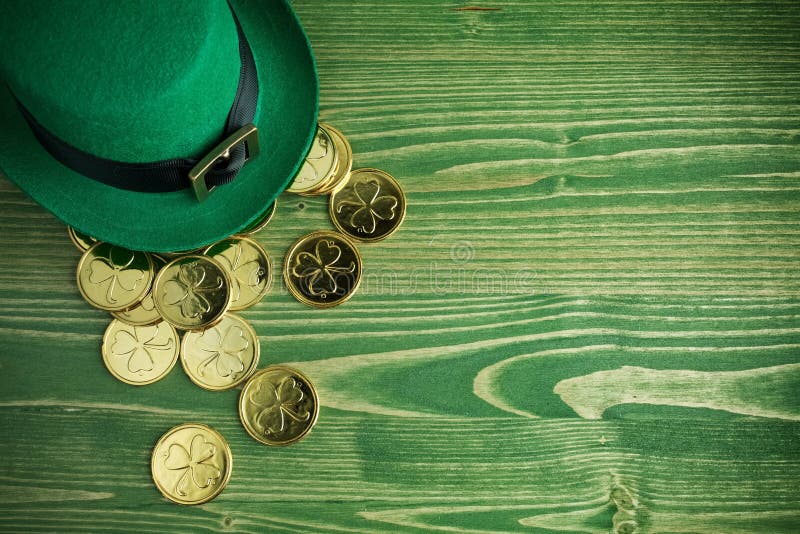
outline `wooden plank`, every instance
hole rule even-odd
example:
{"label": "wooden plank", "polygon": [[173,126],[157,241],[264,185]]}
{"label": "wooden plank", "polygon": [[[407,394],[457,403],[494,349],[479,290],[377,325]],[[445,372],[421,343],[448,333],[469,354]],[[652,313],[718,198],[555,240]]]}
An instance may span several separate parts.
{"label": "wooden plank", "polygon": [[[632,1],[488,2],[297,0],[295,5],[315,48],[321,76],[321,118],[339,127],[352,142],[356,166],[378,166],[396,175],[408,193],[409,213],[402,229],[387,241],[361,247],[366,275],[358,295],[340,308],[312,311],[293,300],[277,276],[266,300],[244,313],[261,337],[262,364],[288,363],[303,369],[318,385],[323,406],[318,425],[305,441],[284,449],[265,448],[247,436],[236,418],[237,391],[210,393],[196,388],[178,368],[161,382],[139,389],[116,382],[102,367],[98,346],[109,317],[83,303],[73,281],[78,256],[61,225],[6,180],[0,179],[0,300],[0,451],[0,528],[4,531],[232,531],[681,532],[796,532],[800,526],[799,381],[800,245],[800,6],[795,2]],[[165,502],[149,480],[149,450],[166,428],[192,419],[213,425],[229,440],[235,458],[229,487],[213,502],[189,509]],[[330,227],[325,199],[283,195],[274,222],[258,236],[278,267],[288,246],[304,232]]]}

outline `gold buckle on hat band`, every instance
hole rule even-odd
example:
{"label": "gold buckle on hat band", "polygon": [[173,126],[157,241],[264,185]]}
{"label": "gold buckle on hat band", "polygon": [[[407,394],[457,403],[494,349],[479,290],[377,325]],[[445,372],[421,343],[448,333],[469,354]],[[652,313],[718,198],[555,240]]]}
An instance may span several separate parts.
{"label": "gold buckle on hat band", "polygon": [[232,150],[241,143],[245,143],[245,163],[254,157],[259,153],[258,129],[252,123],[244,126],[226,138],[212,150],[189,171],[190,182],[198,202],[203,202],[216,187],[208,188],[205,178],[206,174],[217,164],[229,158]]}

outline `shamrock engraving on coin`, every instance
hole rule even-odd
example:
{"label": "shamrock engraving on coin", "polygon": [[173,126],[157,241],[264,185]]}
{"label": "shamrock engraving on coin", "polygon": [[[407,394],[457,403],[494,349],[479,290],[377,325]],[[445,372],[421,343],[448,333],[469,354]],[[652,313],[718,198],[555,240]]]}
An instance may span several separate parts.
{"label": "shamrock engraving on coin", "polygon": [[[158,311],[155,306],[151,288],[141,302],[128,310],[111,312],[114,317],[130,325],[143,326],[151,325],[160,322],[162,319]],[[166,260],[155,254],[150,254],[153,264],[156,275],[160,270],[166,264]]]}
{"label": "shamrock engraving on coin", "polygon": [[148,326],[136,326],[114,319],[107,328],[104,335],[101,351],[104,363],[111,374],[121,381],[133,385],[144,385],[153,383],[167,375],[177,361],[179,349],[179,337],[174,328],[166,322]]}
{"label": "shamrock engraving on coin", "polygon": [[243,310],[257,303],[268,292],[271,282],[270,258],[262,246],[252,239],[241,236],[236,236],[222,240],[208,247],[204,253],[218,262],[226,269],[230,281],[231,299],[230,310]]}
{"label": "shamrock engraving on coin", "polygon": [[77,272],[77,283],[79,290],[87,302],[97,308],[108,311],[118,311],[128,309],[139,303],[149,291],[153,277],[153,264],[149,253],[132,251],[106,243],[98,242],[85,252],[78,263]]}
{"label": "shamrock engraving on coin", "polygon": [[299,371],[285,366],[271,366],[258,371],[245,385],[239,397],[239,412],[242,423],[247,432],[255,439],[267,445],[282,446],[296,442],[308,434],[315,423],[319,412],[319,402],[317,393],[311,381]]}
{"label": "shamrock engraving on coin", "polygon": [[185,330],[202,330],[217,323],[228,309],[231,300],[230,281],[224,267],[210,257],[195,255],[190,255],[175,259],[160,270],[153,284],[153,295],[156,308],[162,317],[176,327]]}
{"label": "shamrock engraving on coin", "polygon": [[195,423],[187,423],[173,428],[164,434],[155,445],[151,459],[151,472],[154,483],[161,493],[168,499],[179,504],[192,505],[207,502],[217,496],[228,483],[232,468],[232,456],[229,446],[221,434],[206,425]]}
{"label": "shamrock engraving on coin", "polygon": [[97,242],[96,239],[86,234],[84,234],[76,230],[73,227],[69,226],[67,228],[68,236],[72,242],[80,252],[84,252]]}
{"label": "shamrock engraving on coin", "polygon": [[314,190],[329,179],[336,170],[337,156],[335,145],[327,132],[318,126],[312,145],[303,165],[292,183],[286,190],[295,193],[306,193]]}
{"label": "shamrock engraving on coin", "polygon": [[317,307],[332,307],[348,300],[356,290],[360,282],[362,269],[361,258],[354,244],[347,237],[335,232],[323,231],[306,235],[295,243],[289,250],[286,257],[283,272],[285,282],[289,290],[300,302]]}
{"label": "shamrock engraving on coin", "polygon": [[258,364],[260,347],[256,333],[248,322],[233,314],[227,314],[217,325],[201,332],[187,332],[183,337],[181,345],[181,363],[188,376],[195,384],[209,390],[222,390],[231,388],[242,382],[254,371]]}
{"label": "shamrock engraving on coin", "polygon": [[277,200],[275,200],[266,210],[251,223],[239,232],[237,234],[251,235],[260,231],[266,227],[272,219],[277,209]]}
{"label": "shamrock engraving on coin", "polygon": [[329,136],[333,142],[337,153],[337,165],[335,170],[331,177],[316,190],[312,193],[319,194],[324,194],[329,193],[337,188],[347,180],[351,171],[353,159],[352,149],[349,143],[342,133],[334,127],[328,124],[320,123],[319,127],[323,129]]}
{"label": "shamrock engraving on coin", "polygon": [[388,236],[398,228],[404,219],[406,207],[405,195],[397,181],[389,174],[377,169],[366,168],[352,171],[348,180],[339,188],[331,194],[329,205],[329,213],[334,224],[339,230],[356,239],[366,241],[378,241]]}

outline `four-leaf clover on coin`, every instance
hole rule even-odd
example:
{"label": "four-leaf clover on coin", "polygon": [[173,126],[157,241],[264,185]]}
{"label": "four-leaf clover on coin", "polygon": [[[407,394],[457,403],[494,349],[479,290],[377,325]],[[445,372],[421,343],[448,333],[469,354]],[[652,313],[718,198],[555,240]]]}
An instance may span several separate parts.
{"label": "four-leaf clover on coin", "polygon": [[341,249],[334,241],[326,240],[319,240],[316,245],[314,254],[304,251],[297,254],[292,270],[292,274],[305,282],[310,294],[324,298],[331,294],[338,294],[340,289],[337,279],[340,275],[353,273],[356,267],[355,263],[351,261],[349,266],[345,267],[336,266],[342,255]]}
{"label": "four-leaf clover on coin", "polygon": [[167,339],[160,343],[156,339],[159,335],[159,325],[143,327],[131,327],[132,332],[128,330],[119,330],[114,337],[114,342],[111,347],[111,353],[117,356],[128,357],[127,367],[130,372],[137,373],[151,371],[154,367],[155,360],[151,351],[160,351],[173,350],[173,339]]}
{"label": "four-leaf clover on coin", "polygon": [[336,213],[341,214],[344,209],[354,210],[349,219],[349,224],[360,232],[370,234],[375,232],[378,220],[392,220],[395,216],[395,210],[399,203],[398,198],[392,195],[380,195],[381,189],[380,183],[374,180],[354,183],[353,189],[358,201],[342,200],[336,206]]}
{"label": "four-leaf clover on coin", "polygon": [[221,254],[214,256],[227,270],[230,275],[232,300],[234,303],[240,299],[242,285],[249,288],[257,294],[267,282],[265,269],[261,266],[257,260],[242,261],[243,250],[241,244],[238,243]]}
{"label": "four-leaf clover on coin", "polygon": [[170,445],[164,460],[165,467],[170,470],[185,470],[176,484],[174,490],[179,496],[188,496],[189,483],[193,482],[196,487],[202,489],[214,484],[221,477],[221,470],[212,460],[216,452],[216,445],[208,443],[202,435],[197,434],[192,439],[188,449],[179,443],[174,443]]}
{"label": "four-leaf clover on coin", "polygon": [[243,330],[239,326],[233,325],[228,328],[223,335],[217,328],[204,331],[198,340],[201,350],[211,355],[198,365],[198,374],[203,377],[208,367],[214,362],[217,374],[222,377],[228,377],[234,374],[241,373],[245,367],[240,354],[249,347],[249,343],[244,334]]}
{"label": "four-leaf clover on coin", "polygon": [[299,405],[304,398],[304,394],[296,380],[290,376],[286,376],[276,385],[267,381],[261,383],[250,393],[248,400],[259,409],[254,420],[263,428],[266,435],[274,435],[284,431],[287,426],[287,417],[297,422],[304,422],[309,420],[311,414]]}
{"label": "four-leaf clover on coin", "polygon": [[216,281],[210,284],[206,283],[207,273],[203,267],[194,263],[180,265],[177,279],[170,279],[164,285],[165,298],[164,302],[169,305],[179,305],[183,316],[187,318],[196,318],[211,311],[211,305],[205,295],[222,288],[225,282],[222,277],[217,277]]}
{"label": "four-leaf clover on coin", "polygon": [[115,292],[117,286],[128,292],[135,290],[138,283],[145,278],[145,274],[142,270],[130,267],[135,261],[135,253],[119,247],[111,247],[108,254],[108,258],[102,257],[93,259],[89,264],[89,281],[94,284],[109,283],[106,293],[106,298],[109,303],[117,303]]}

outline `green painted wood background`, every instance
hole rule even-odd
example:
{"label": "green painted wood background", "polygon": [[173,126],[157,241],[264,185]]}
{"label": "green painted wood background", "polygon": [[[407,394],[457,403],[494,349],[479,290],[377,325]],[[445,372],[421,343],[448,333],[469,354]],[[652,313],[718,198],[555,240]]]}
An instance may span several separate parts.
{"label": "green painted wood background", "polygon": [[[362,246],[366,280],[353,300],[333,310],[308,309],[289,297],[278,277],[268,298],[245,314],[261,336],[262,362],[295,364],[317,381],[323,405],[318,424],[307,440],[283,450],[264,447],[246,436],[236,416],[237,392],[208,393],[192,385],[179,367],[160,383],[138,389],[116,382],[102,366],[98,347],[109,317],[83,303],[73,282],[77,254],[59,223],[6,180],[0,181],[0,452],[0,529],[4,531],[280,531],[629,532],[797,532],[800,528],[800,149],[800,5],[795,1],[489,1],[479,11],[452,1],[295,1],[317,54],[321,81],[321,117],[342,129],[352,142],[356,166],[378,166],[396,175],[408,192],[408,217],[401,231],[383,243]],[[200,507],[179,507],[162,499],[148,478],[150,449],[165,429],[188,420],[210,423],[228,438],[235,458],[232,480],[220,498]],[[274,223],[258,236],[279,266],[289,243],[307,231],[329,227],[325,199],[283,196]]]}

